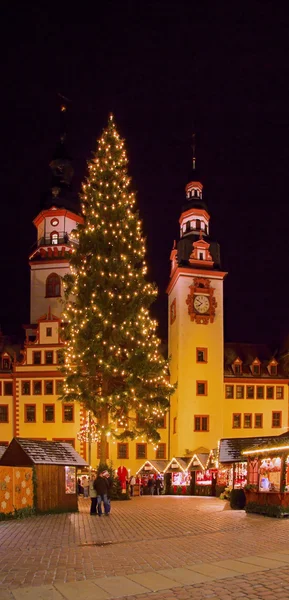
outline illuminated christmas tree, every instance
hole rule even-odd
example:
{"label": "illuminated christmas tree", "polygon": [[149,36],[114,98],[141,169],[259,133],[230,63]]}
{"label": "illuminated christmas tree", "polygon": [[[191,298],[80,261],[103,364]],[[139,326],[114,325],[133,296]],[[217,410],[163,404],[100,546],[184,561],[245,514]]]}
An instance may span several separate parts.
{"label": "illuminated christmas tree", "polygon": [[163,416],[169,405],[169,396],[175,388],[168,381],[167,361],[159,353],[160,342],[156,335],[157,322],[151,319],[149,309],[157,294],[156,286],[146,281],[145,245],[138,213],[135,207],[135,197],[130,188],[130,180],[127,173],[127,159],[123,140],[119,137],[112,115],[99,141],[97,152],[89,164],[89,173],[81,195],[84,224],[75,232],[76,244],[71,260],[70,273],[64,279],[66,298],[64,320],[67,324],[65,332],[66,339],[64,372],[65,377],[63,401],[80,401],[95,416],[100,439],[100,462],[105,464],[107,436],[119,439],[133,439],[139,435],[156,444],[160,437],[157,431],[158,419]]}

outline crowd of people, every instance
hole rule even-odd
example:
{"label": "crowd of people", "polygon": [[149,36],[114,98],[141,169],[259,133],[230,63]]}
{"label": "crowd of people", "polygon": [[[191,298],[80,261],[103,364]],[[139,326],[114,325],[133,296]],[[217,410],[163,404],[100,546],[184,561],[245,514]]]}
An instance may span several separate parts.
{"label": "crowd of people", "polygon": [[[90,478],[85,475],[78,479],[78,494],[91,499],[90,514],[101,517],[102,515],[109,516],[111,508],[110,496],[113,483],[113,479],[110,475],[109,471],[105,470],[97,474],[93,474]],[[132,498],[135,494],[135,487],[138,486],[137,495],[158,495],[162,493],[163,485],[162,477],[155,475],[151,475],[135,476],[133,475],[126,479],[126,490]]]}

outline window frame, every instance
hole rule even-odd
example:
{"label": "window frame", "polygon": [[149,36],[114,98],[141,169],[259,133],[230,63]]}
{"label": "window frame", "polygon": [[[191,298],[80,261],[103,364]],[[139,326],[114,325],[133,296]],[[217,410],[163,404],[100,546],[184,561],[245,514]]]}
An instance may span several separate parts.
{"label": "window frame", "polygon": [[[244,390],[245,386],[242,384],[238,385],[236,385],[236,399],[244,399],[245,393],[245,388]],[[239,396],[238,393],[238,388],[241,388],[242,390],[242,395]]]}
{"label": "window frame", "polygon": [[[166,443],[162,442],[161,441],[158,445],[158,448],[156,450],[156,460],[166,460]],[[158,453],[160,448],[164,449],[163,456],[158,456]]]}
{"label": "window frame", "polygon": [[[55,403],[47,403],[43,404],[43,422],[46,423],[55,423]],[[46,416],[45,411],[46,413],[46,407],[53,407],[53,420],[46,420]]]}
{"label": "window frame", "polygon": [[173,298],[175,299],[171,302],[170,309],[170,325],[172,325],[176,319],[176,298]]}
{"label": "window frame", "polygon": [[46,337],[52,337],[52,327],[46,327]]}
{"label": "window frame", "polygon": [[[55,382],[55,394],[59,396],[61,396],[63,392],[63,387],[64,381],[60,379],[56,379]],[[57,388],[60,384],[61,386],[61,390],[60,393],[57,389]]]}
{"label": "window frame", "polygon": [[[252,413],[244,413],[243,418],[243,428],[246,429],[252,429]],[[250,417],[248,418],[250,418],[250,425],[246,425],[246,418]]]}
{"label": "window frame", "polygon": [[[246,399],[252,400],[255,399],[255,386],[253,385],[246,385]],[[253,396],[250,397],[248,394],[248,392],[249,388],[253,388]]]}
{"label": "window frame", "polygon": [[0,407],[0,409],[5,408],[7,409],[7,419],[5,420],[1,420],[0,418],[0,422],[1,424],[5,424],[9,423],[9,404],[2,404],[1,402]]}
{"label": "window frame", "polygon": [[[42,380],[33,380],[32,383],[32,395],[35,396],[41,396],[42,394]],[[35,384],[40,384],[40,391],[39,393],[35,393]]]}
{"label": "window frame", "polygon": [[[53,379],[47,379],[49,380],[44,380],[44,395],[50,395],[48,396],[54,395],[54,387],[53,383],[54,383]],[[48,383],[52,383],[52,392],[47,392],[46,385]]]}
{"label": "window frame", "polygon": [[[266,400],[274,400],[275,398],[274,387],[276,386],[269,385],[271,386],[267,385],[266,388]],[[268,390],[273,390],[273,393],[271,397],[269,397],[268,392]]]}
{"label": "window frame", "polygon": [[[24,406],[24,422],[27,423],[36,423],[37,419],[36,412],[36,404],[32,403],[25,403]],[[34,413],[35,419],[32,421],[27,419],[27,409],[33,407],[34,409]]]}
{"label": "window frame", "polygon": [[[147,458],[147,443],[141,442],[137,442],[135,447],[136,453],[136,459],[139,460],[146,460]],[[138,450],[140,447],[145,449],[143,450],[145,451],[143,456],[138,456]]]}
{"label": "window frame", "polygon": [[[225,384],[225,398],[228,399],[234,399],[234,385],[230,384]],[[228,395],[228,391],[229,387],[231,389],[232,395]]]}
{"label": "window frame", "polygon": [[[36,366],[38,366],[42,364],[42,352],[39,350],[35,351],[32,351],[32,364]],[[35,361],[35,356],[38,355],[40,356],[40,362]]]}
{"label": "window frame", "polygon": [[[4,381],[3,384],[4,382],[3,389],[3,396],[13,396],[13,381]],[[6,390],[8,385],[12,387],[12,391],[8,393],[7,392]]]}
{"label": "window frame", "polygon": [[[282,426],[282,411],[272,411],[272,428],[281,428]],[[280,420],[280,424],[276,425],[274,425],[274,415],[277,415],[278,413]]]}
{"label": "window frame", "polygon": [[[208,348],[202,347],[197,347],[196,350],[196,363],[199,364],[207,364],[208,362]],[[204,356],[204,360],[199,360],[198,357],[198,353],[201,352],[202,352]]]}
{"label": "window frame", "polygon": [[[54,363],[54,354],[53,350],[45,350],[44,355],[45,362],[43,363],[46,365],[53,365]],[[47,362],[47,355],[50,354],[52,355],[52,362]]]}
{"label": "window frame", "polygon": [[[283,400],[284,398],[284,387],[283,385],[279,386],[277,384],[276,389],[276,399],[281,400],[279,399]],[[281,395],[277,395],[279,394],[281,393]],[[279,388],[279,393],[278,391]]]}
{"label": "window frame", "polygon": [[[265,398],[265,386],[263,385],[257,385],[256,388],[256,400],[264,400]],[[258,395],[258,390],[262,390],[263,395],[261,396]]]}
{"label": "window frame", "polygon": [[[60,276],[56,273],[51,273],[47,276],[45,284],[45,297],[48,298],[61,297],[61,281]],[[58,292],[58,285],[59,287],[59,293],[55,293]]]}
{"label": "window frame", "polygon": [[[21,395],[24,396],[31,396],[31,380],[22,380],[21,383]],[[24,386],[28,384],[29,392],[24,392]]]}
{"label": "window frame", "polygon": [[[205,414],[197,415],[194,415],[194,432],[201,433],[205,432],[209,432],[209,415],[203,415]],[[197,429],[196,426],[196,419],[200,419],[200,429]],[[207,428],[205,430],[203,427],[203,419],[206,419],[207,424]]]}
{"label": "window frame", "polygon": [[[128,442],[118,442],[117,445],[117,459],[120,460],[125,460],[129,459],[129,446]],[[126,454],[124,457],[122,454],[121,456],[119,451],[121,446],[124,447],[125,445],[126,449]]]}
{"label": "window frame", "polygon": [[[262,429],[263,427],[263,413],[255,413],[254,416],[254,428],[257,429]],[[256,422],[256,417],[261,417],[261,425],[257,425]]]}
{"label": "window frame", "polygon": [[[208,394],[208,381],[202,380],[197,380],[196,383],[196,395],[199,396],[207,396]],[[200,385],[204,385],[204,392],[202,393],[201,394],[198,390],[198,386]]]}
{"label": "window frame", "polygon": [[[233,413],[232,416],[232,429],[241,429],[242,417],[242,413]],[[237,417],[238,417],[239,421],[238,420],[239,424],[237,427],[234,423],[234,418]]]}
{"label": "window frame", "polygon": [[[75,422],[75,410],[74,404],[70,403],[62,403],[62,422],[64,423],[68,423],[70,424]],[[70,420],[66,420],[65,417],[65,408],[68,408],[69,406],[72,410],[72,419]]]}

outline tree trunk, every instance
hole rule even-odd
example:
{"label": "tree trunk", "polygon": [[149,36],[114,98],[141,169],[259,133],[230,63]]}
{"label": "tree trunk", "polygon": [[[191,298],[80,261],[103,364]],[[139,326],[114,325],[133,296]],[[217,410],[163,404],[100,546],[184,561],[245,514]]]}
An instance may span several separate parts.
{"label": "tree trunk", "polygon": [[100,455],[99,453],[100,460],[100,464],[106,464],[107,458],[107,439],[106,430],[108,423],[108,418],[109,414],[108,407],[107,405],[104,405],[101,412],[100,424],[104,429],[101,430],[100,449]]}

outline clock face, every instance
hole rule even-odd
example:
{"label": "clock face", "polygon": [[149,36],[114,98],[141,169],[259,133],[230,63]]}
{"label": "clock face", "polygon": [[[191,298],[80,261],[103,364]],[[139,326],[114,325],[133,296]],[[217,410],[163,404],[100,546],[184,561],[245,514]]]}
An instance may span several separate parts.
{"label": "clock face", "polygon": [[208,297],[204,295],[196,295],[194,299],[194,307],[197,312],[203,314],[208,312],[210,307],[210,303]]}

